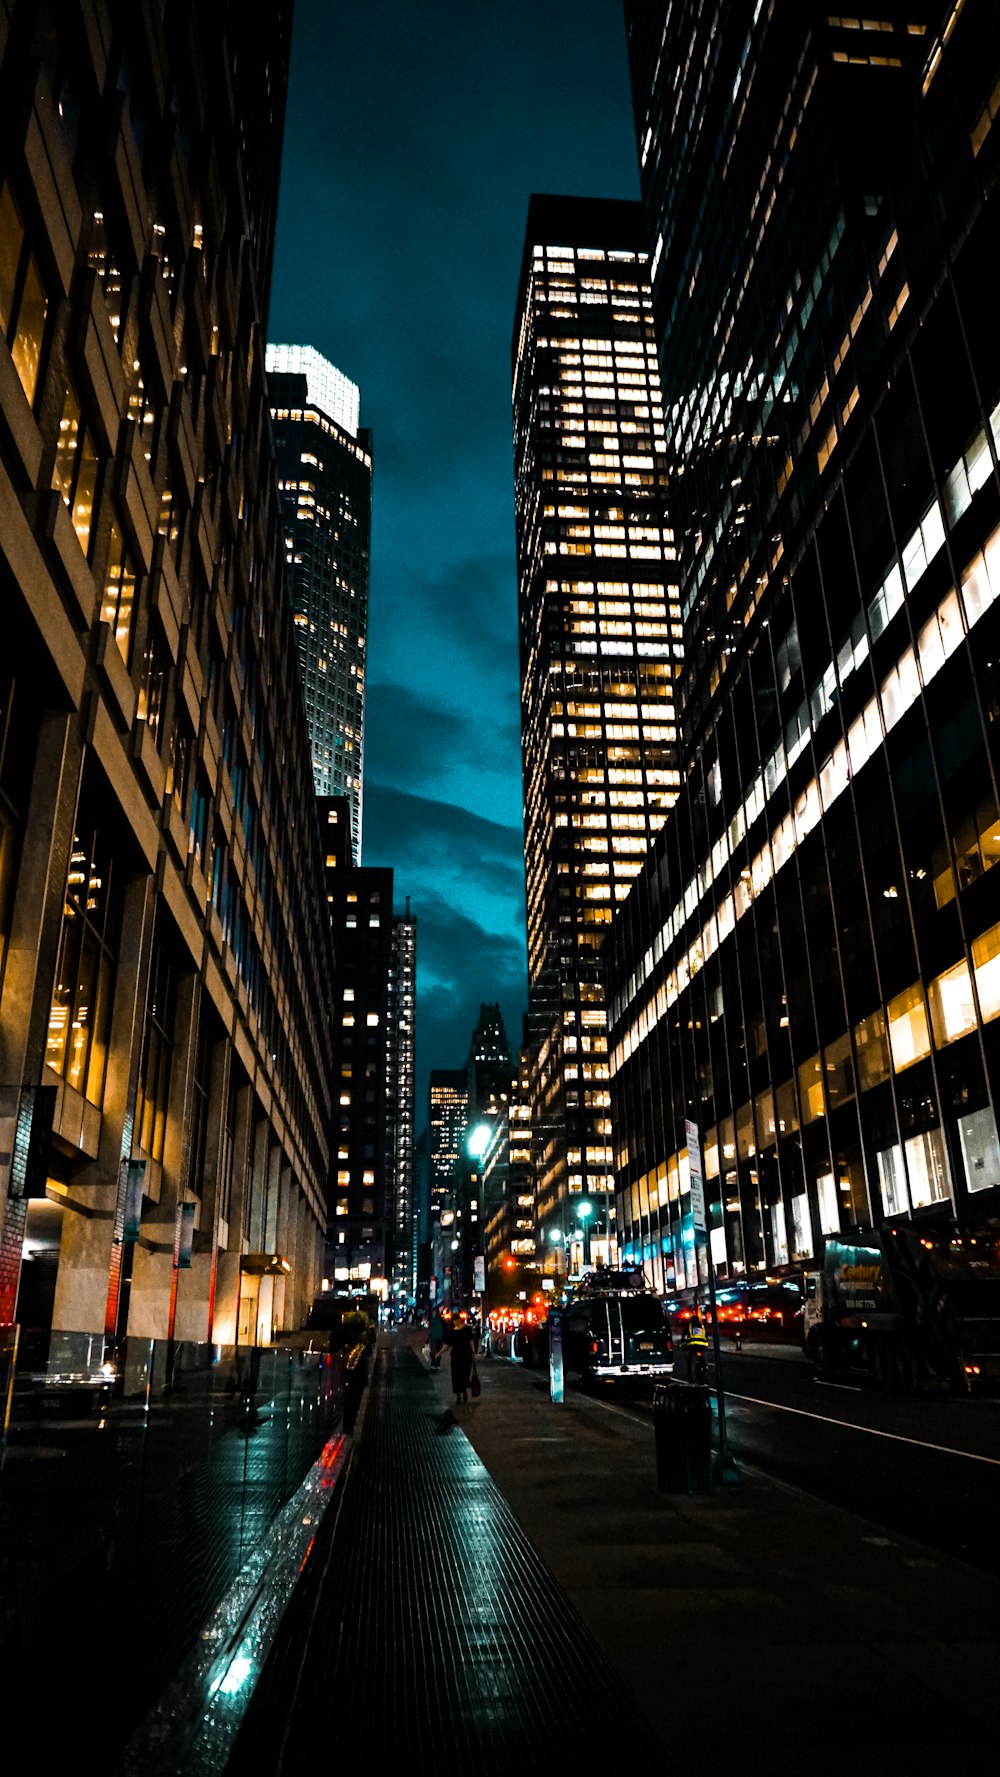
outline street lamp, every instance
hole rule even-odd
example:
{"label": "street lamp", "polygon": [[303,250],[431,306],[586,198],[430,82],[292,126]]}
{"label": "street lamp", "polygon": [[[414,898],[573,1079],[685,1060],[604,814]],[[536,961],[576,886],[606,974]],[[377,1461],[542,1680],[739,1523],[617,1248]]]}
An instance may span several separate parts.
{"label": "street lamp", "polygon": [[482,1121],[467,1133],[466,1140],[466,1150],[470,1157],[477,1160],[482,1158],[488,1145],[492,1131],[491,1125]]}

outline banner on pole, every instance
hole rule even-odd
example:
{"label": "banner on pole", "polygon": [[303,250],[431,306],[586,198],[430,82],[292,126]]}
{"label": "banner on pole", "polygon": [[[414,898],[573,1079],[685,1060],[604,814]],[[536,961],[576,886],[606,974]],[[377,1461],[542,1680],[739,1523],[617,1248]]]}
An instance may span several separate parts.
{"label": "banner on pole", "polygon": [[707,1224],[705,1194],[700,1143],[700,1132],[697,1124],[687,1119],[685,1125],[689,1164],[692,1219],[696,1230],[707,1233]]}

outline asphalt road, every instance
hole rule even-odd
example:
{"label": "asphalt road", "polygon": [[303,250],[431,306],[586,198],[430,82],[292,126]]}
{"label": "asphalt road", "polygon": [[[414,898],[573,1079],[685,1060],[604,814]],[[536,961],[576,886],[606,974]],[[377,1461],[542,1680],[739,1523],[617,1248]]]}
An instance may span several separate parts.
{"label": "asphalt road", "polygon": [[[722,1366],[729,1444],[735,1459],[870,1520],[874,1535],[905,1535],[992,1573],[1000,1573],[1000,1397],[954,1398],[943,1393],[909,1399],[880,1394],[862,1378],[822,1383],[809,1363],[792,1349],[770,1355],[751,1348],[738,1353],[723,1347]],[[620,1406],[626,1411],[651,1412],[651,1400],[636,1397]]]}

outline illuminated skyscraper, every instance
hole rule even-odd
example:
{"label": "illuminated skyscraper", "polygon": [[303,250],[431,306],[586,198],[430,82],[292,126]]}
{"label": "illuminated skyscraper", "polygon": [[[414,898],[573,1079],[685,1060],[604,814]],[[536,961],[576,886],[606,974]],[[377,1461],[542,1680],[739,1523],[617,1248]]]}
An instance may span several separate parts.
{"label": "illuminated skyscraper", "polygon": [[465,1135],[469,1117],[469,1094],[467,1074],[464,1069],[452,1070],[431,1070],[429,1088],[430,1164],[431,1168],[430,1194],[432,1221],[438,1221],[443,1203],[451,1186],[455,1168],[463,1151]]}
{"label": "illuminated skyscraper", "polygon": [[368,594],[372,467],[369,432],[359,428],[359,389],[312,347],[268,345],[266,363],[285,536],[291,598],[310,733],[316,794],[347,797],[351,811],[351,850],[355,865],[361,857],[365,662]]}
{"label": "illuminated skyscraper", "polygon": [[688,1187],[687,1120],[700,1122],[712,1253],[727,1284],[800,1273],[820,1259],[826,1237],[891,1216],[979,1221],[1000,1211],[1000,869],[996,734],[1000,711],[1000,347],[994,290],[1000,199],[1000,15],[991,0],[885,0],[876,17],[832,14],[815,0],[720,6],[628,0],[626,18],[662,366],[687,656],[683,686],[684,790],[615,925],[607,952],[613,1094],[624,1255],[642,1260],[655,1287],[695,1289],[699,1274]]}
{"label": "illuminated skyscraper", "polygon": [[393,915],[393,870],[350,864],[350,809],[346,798],[320,798],[319,808],[325,855],[327,898],[336,957],[332,1054],[335,1144],[330,1174],[327,1271],[339,1289],[366,1290],[372,1278],[385,1279],[409,1303],[416,1281],[413,1187],[416,921],[407,904],[405,915]]}
{"label": "illuminated skyscraper", "polygon": [[609,1242],[613,1176],[604,995],[598,952],[613,916],[678,790],[674,687],[681,651],[673,536],[663,511],[666,472],[663,416],[640,207],[632,203],[535,196],[530,203],[512,347],[528,936],[532,1034],[537,1053],[538,1210],[546,1232],[560,1238],[571,1228],[572,1200],[595,1193],[600,1204],[593,1224]]}
{"label": "illuminated skyscraper", "polygon": [[387,1113],[386,1152],[389,1169],[387,1274],[396,1304],[403,1307],[413,1302],[416,1286],[417,1231],[414,1180],[415,1011],[417,923],[407,900],[406,913],[393,917],[390,959],[387,1043]]}
{"label": "illuminated skyscraper", "polygon": [[460,1163],[465,1161],[465,1140],[469,1117],[469,1093],[466,1069],[431,1070],[429,1088],[430,1184],[429,1211],[430,1275],[432,1298],[440,1301],[450,1294],[450,1278],[453,1266],[451,1245],[455,1220],[454,1199]]}

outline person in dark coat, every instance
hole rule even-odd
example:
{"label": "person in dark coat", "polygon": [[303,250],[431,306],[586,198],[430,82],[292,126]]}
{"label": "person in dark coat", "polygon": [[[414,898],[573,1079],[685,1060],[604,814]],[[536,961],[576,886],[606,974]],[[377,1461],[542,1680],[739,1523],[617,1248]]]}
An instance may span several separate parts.
{"label": "person in dark coat", "polygon": [[450,1336],[451,1358],[451,1383],[458,1403],[466,1404],[473,1371],[475,1349],[475,1339],[474,1330],[469,1324],[453,1324]]}

